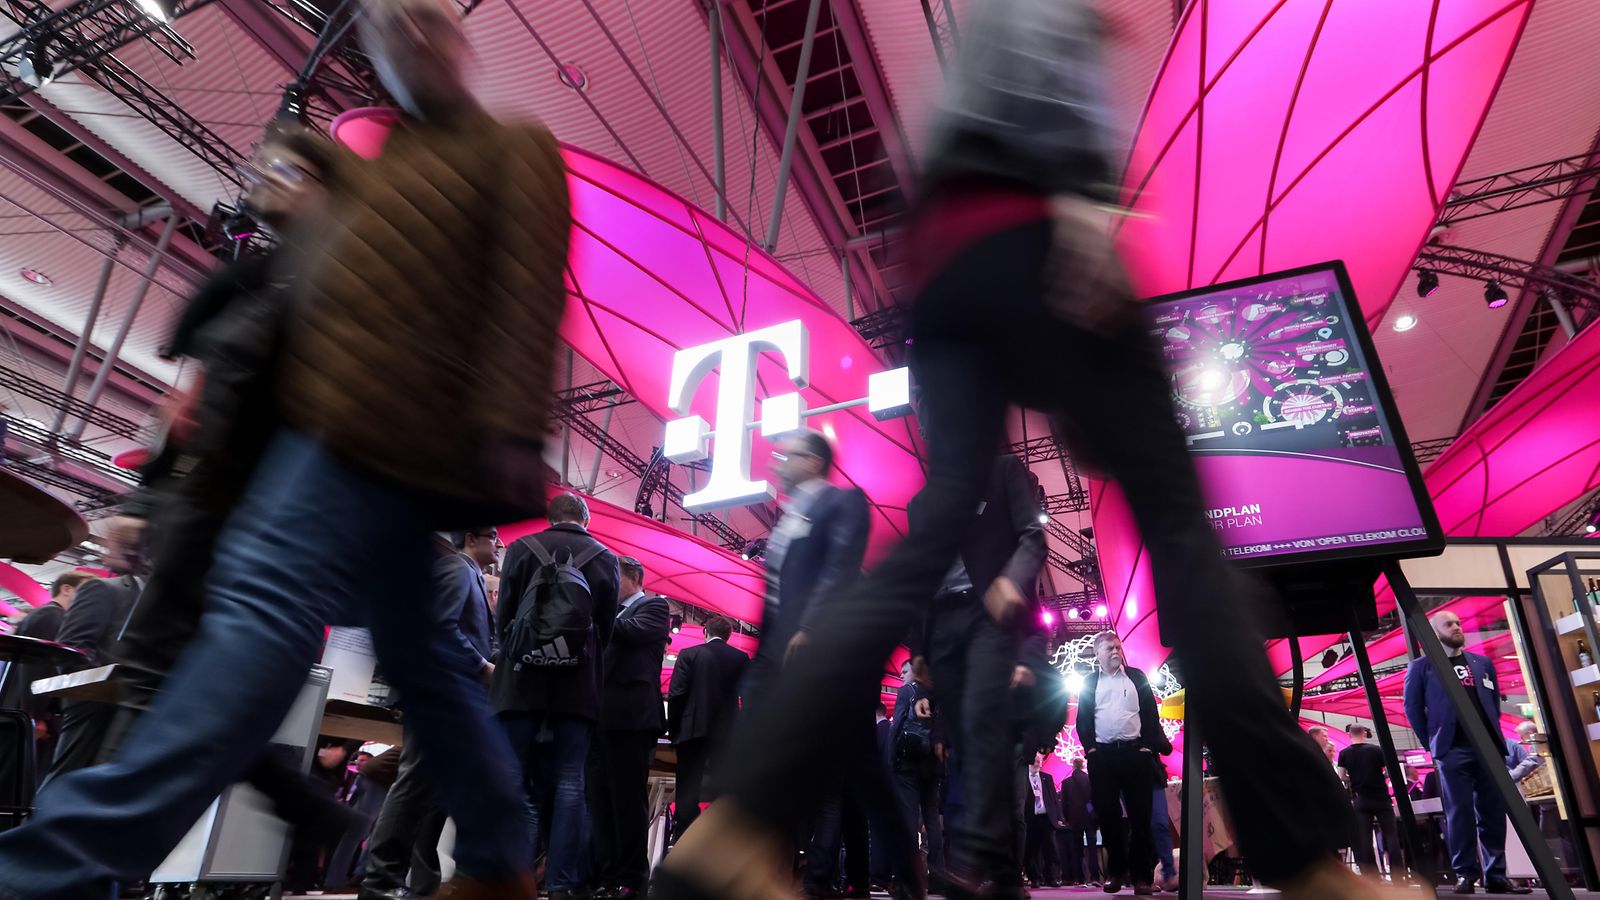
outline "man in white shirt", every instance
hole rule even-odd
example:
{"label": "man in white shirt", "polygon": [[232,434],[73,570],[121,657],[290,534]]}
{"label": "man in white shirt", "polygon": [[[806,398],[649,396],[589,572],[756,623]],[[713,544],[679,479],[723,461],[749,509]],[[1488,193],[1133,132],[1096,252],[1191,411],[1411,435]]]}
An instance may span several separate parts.
{"label": "man in white shirt", "polygon": [[1097,635],[1094,642],[1099,671],[1087,677],[1079,698],[1076,727],[1087,758],[1093,798],[1108,856],[1106,893],[1118,893],[1125,881],[1132,881],[1137,895],[1153,895],[1152,876],[1155,861],[1151,825],[1156,756],[1172,753],[1172,747],[1159,725],[1153,693],[1143,672],[1126,665],[1122,643],[1116,634],[1108,631]]}

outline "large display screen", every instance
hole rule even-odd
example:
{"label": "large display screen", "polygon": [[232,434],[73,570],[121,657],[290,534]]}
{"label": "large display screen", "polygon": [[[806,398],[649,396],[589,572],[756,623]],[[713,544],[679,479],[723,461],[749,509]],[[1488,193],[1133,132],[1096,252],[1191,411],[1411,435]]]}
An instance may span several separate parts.
{"label": "large display screen", "polygon": [[1149,310],[1150,323],[1168,368],[1176,413],[1201,476],[1209,518],[1229,557],[1248,563],[1275,565],[1334,557],[1428,553],[1441,546],[1440,530],[1342,264],[1334,262],[1155,299]]}

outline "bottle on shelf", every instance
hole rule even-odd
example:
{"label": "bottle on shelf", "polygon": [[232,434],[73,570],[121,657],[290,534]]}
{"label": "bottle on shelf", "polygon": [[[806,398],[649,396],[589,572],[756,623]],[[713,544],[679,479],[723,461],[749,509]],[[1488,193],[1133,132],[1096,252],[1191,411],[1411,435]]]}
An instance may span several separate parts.
{"label": "bottle on shelf", "polygon": [[1585,642],[1582,638],[1577,641],[1577,651],[1579,667],[1585,668],[1593,664],[1593,660]]}
{"label": "bottle on shelf", "polygon": [[1600,721],[1600,690],[1592,693],[1592,698],[1597,716],[1597,721]]}

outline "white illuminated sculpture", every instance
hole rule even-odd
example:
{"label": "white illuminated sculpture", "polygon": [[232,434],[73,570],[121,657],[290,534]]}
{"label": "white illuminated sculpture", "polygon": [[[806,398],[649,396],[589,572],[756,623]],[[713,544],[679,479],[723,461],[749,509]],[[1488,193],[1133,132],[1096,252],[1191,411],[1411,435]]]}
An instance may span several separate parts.
{"label": "white illuminated sculpture", "polygon": [[[771,395],[763,401],[760,422],[754,421],[756,368],[761,352],[777,352],[783,359],[788,379],[796,389],[807,387],[809,379],[809,335],[802,321],[795,320],[675,352],[667,402],[682,417],[666,422],[662,454],[672,462],[682,464],[708,458],[708,443],[717,445],[706,485],[683,499],[688,509],[713,509],[772,500],[776,492],[768,482],[751,479],[752,430],[759,427],[764,438],[775,439],[799,430],[807,417],[863,405],[880,420],[906,415],[911,411],[909,369],[900,368],[869,375],[868,397],[808,410],[800,391]],[[697,386],[714,370],[720,368],[715,427],[690,412]]]}

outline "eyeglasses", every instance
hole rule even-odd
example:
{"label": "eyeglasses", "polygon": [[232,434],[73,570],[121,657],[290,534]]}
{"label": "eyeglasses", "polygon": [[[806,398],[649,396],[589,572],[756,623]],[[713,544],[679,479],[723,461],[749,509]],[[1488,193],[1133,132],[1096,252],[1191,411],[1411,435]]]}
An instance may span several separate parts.
{"label": "eyeglasses", "polygon": [[792,458],[819,458],[817,454],[801,450],[797,450],[788,454],[778,451],[773,451],[772,456],[775,461],[785,462]]}

